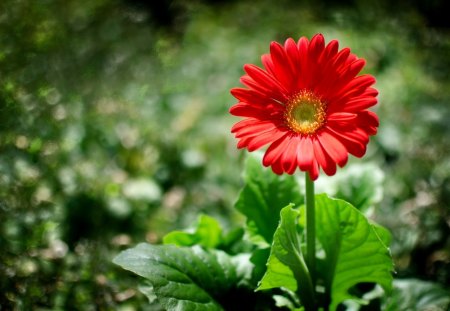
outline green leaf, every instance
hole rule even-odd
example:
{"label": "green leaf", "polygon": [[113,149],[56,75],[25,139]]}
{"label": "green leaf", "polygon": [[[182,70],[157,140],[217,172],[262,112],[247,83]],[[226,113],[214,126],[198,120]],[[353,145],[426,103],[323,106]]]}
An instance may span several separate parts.
{"label": "green leaf", "polygon": [[[236,289],[239,284],[245,284],[245,280],[250,277],[252,267],[248,255],[244,255],[232,257],[221,251],[214,250],[206,251],[200,247],[196,246],[190,248],[186,247],[177,247],[173,245],[153,245],[142,243],[133,248],[122,252],[114,259],[114,263],[148,280],[149,284],[145,293],[149,298],[154,300],[155,294],[159,304],[167,310],[203,310],[208,311],[223,310],[221,303],[229,292]],[[153,288],[153,292],[148,290]]]}
{"label": "green leaf", "polygon": [[448,310],[450,303],[450,292],[437,284],[416,279],[405,279],[403,280],[395,280],[394,283],[393,296],[387,299],[387,303],[382,310],[390,311],[407,310],[432,310],[441,311]]}
{"label": "green leaf", "polygon": [[193,228],[181,231],[174,231],[169,233],[163,237],[163,244],[171,244],[179,246],[188,246],[199,245],[208,249],[220,249],[230,254],[234,254],[246,252],[252,246],[249,242],[242,239],[245,233],[243,227],[237,227],[232,229],[225,233],[223,231],[218,221],[211,217],[204,214],[200,215],[194,229]]}
{"label": "green leaf", "polygon": [[250,260],[254,265],[252,280],[254,280],[254,284],[258,284],[266,272],[267,270],[266,264],[267,264],[270,253],[270,248],[258,248],[254,250],[253,251]]}
{"label": "green leaf", "polygon": [[[341,302],[352,299],[362,301],[358,298],[348,292],[351,288],[360,283],[378,283],[388,294],[392,287],[392,273],[393,266],[388,247],[391,238],[389,232],[381,226],[370,223],[363,214],[350,204],[342,200],[332,199],[325,195],[316,195],[316,229],[317,239],[320,244],[318,248],[324,253],[318,261],[318,277],[323,280],[328,298],[324,301],[330,303],[330,310],[335,310]],[[271,251],[267,265],[267,270],[260,284],[258,290],[281,287],[297,292],[303,304],[310,303],[306,300],[311,296],[309,274],[305,265],[300,242],[303,240],[304,216],[304,205],[297,211],[290,205],[281,211],[281,221],[274,235]]]}
{"label": "green leaf", "polygon": [[264,290],[274,288],[280,288],[282,287],[290,290],[294,292],[297,290],[297,282],[291,269],[286,265],[281,262],[273,251],[267,262],[267,269],[261,281],[257,290]]}
{"label": "green leaf", "polygon": [[272,241],[274,233],[278,225],[280,210],[289,203],[299,204],[303,202],[303,198],[300,194],[298,185],[294,177],[286,174],[279,176],[275,174],[269,169],[263,167],[260,159],[252,155],[249,155],[246,162],[246,168],[244,174],[244,180],[245,184],[235,205],[236,209],[243,213],[247,218],[248,229],[254,242],[258,242],[266,246],[270,245]]}
{"label": "green leaf", "polygon": [[326,195],[316,195],[316,229],[317,237],[325,253],[325,258],[319,262],[318,272],[325,282],[326,291],[331,294],[331,303],[330,310],[335,310],[340,303],[349,299],[358,299],[347,291],[359,283],[378,283],[388,294],[392,289],[392,276],[393,264],[386,244],[390,238],[380,226],[371,225],[364,215],[349,203],[342,200],[330,198]]}
{"label": "green leaf", "polygon": [[281,210],[281,221],[275,232],[267,267],[267,271],[262,279],[258,290],[268,289],[278,287],[283,287],[293,291],[297,291],[301,301],[307,309],[314,305],[314,291],[310,275],[303,256],[301,246],[301,237],[298,231],[298,219],[300,214],[299,210],[293,209],[293,205],[291,204]]}
{"label": "green leaf", "polygon": [[222,236],[220,245],[221,249],[226,250],[231,250],[233,247],[235,245],[242,241],[244,234],[245,233],[243,228],[241,227],[236,227],[238,228],[234,228],[226,233],[226,234]]}
{"label": "green leaf", "polygon": [[370,222],[371,225],[375,231],[379,238],[388,249],[392,241],[392,236],[389,230],[376,223],[372,222]]}
{"label": "green leaf", "polygon": [[163,244],[173,244],[179,246],[189,246],[198,245],[202,246],[206,248],[216,248],[222,241],[222,230],[219,222],[215,219],[209,216],[203,214],[199,216],[197,224],[194,232],[182,231],[174,231],[170,233],[163,237]]}

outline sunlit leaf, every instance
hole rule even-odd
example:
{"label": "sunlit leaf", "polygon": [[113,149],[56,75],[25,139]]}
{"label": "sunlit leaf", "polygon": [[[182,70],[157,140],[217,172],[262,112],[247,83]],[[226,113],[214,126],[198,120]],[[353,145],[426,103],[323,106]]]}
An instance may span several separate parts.
{"label": "sunlit leaf", "polygon": [[251,245],[250,242],[243,240],[244,230],[242,227],[236,227],[226,232],[224,232],[219,222],[215,219],[202,213],[198,218],[198,220],[194,228],[190,228],[182,231],[172,231],[163,237],[163,244],[171,244],[179,246],[191,246],[198,245],[208,249],[219,249],[225,251],[230,254],[235,254],[248,251]]}
{"label": "sunlit leaf", "polygon": [[164,236],[163,240],[164,244],[172,244],[180,246],[189,246],[198,245],[202,246],[206,248],[214,248],[218,246],[221,242],[222,229],[218,221],[211,217],[203,214],[199,216],[198,221],[195,228],[193,232],[181,231],[174,231]]}
{"label": "sunlit leaf", "polygon": [[223,310],[222,303],[226,304],[227,296],[238,288],[238,284],[245,284],[245,280],[251,270],[251,265],[246,255],[232,257],[221,251],[206,251],[200,247],[177,247],[173,245],[152,245],[142,243],[131,249],[124,251],[115,258],[114,262],[127,270],[131,271],[147,280],[153,290],[144,292],[151,299],[156,299],[161,306],[168,310]]}
{"label": "sunlit leaf", "polygon": [[[389,232],[380,226],[370,223],[365,216],[350,204],[342,200],[332,199],[325,195],[316,195],[316,233],[320,248],[324,253],[318,261],[317,271],[319,278],[323,280],[330,303],[330,310],[335,310],[341,302],[351,299],[362,300],[352,295],[348,290],[360,283],[378,283],[388,294],[391,290],[393,265],[387,246],[390,240]],[[277,287],[283,287],[298,293],[303,303],[310,295],[305,294],[308,290],[309,274],[304,263],[301,248],[303,220],[299,220],[304,206],[297,210],[289,206],[281,210],[281,222],[275,233],[266,272],[258,289],[265,289]]]}
{"label": "sunlit leaf", "polygon": [[301,236],[298,231],[298,226],[299,210],[293,209],[293,205],[289,205],[281,210],[281,221],[275,232],[269,258],[267,265],[267,271],[262,279],[258,290],[280,287],[286,288],[292,291],[297,291],[300,297],[302,303],[306,306],[311,307],[314,302],[314,291],[311,278],[304,259],[301,247]]}
{"label": "sunlit leaf", "polygon": [[359,283],[378,283],[388,294],[392,289],[392,276],[393,264],[386,243],[390,241],[385,231],[370,224],[366,217],[349,203],[342,200],[332,199],[325,195],[316,195],[316,227],[317,237],[325,253],[325,258],[319,262],[318,273],[323,278],[327,292],[331,292],[331,305],[330,310],[335,310],[340,303],[348,299],[356,299],[347,291]]}
{"label": "sunlit leaf", "polygon": [[283,207],[290,203],[300,204],[303,200],[296,181],[293,176],[287,175],[278,176],[269,169],[262,168],[261,160],[251,154],[247,159],[244,180],[245,184],[235,205],[236,208],[247,217],[247,222],[250,233],[253,235],[253,240],[269,246],[272,241],[273,235],[278,225],[280,212]]}

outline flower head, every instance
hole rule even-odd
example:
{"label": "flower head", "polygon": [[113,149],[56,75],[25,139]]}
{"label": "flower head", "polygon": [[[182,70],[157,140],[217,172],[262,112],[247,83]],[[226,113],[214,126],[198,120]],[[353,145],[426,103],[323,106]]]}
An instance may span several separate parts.
{"label": "flower head", "polygon": [[262,56],[263,68],[248,64],[243,67],[246,73],[240,80],[246,88],[232,88],[231,93],[239,102],[230,108],[230,114],[245,118],[233,126],[231,131],[239,141],[237,147],[253,151],[269,144],[263,159],[263,166],[270,166],[275,173],[280,174],[284,173],[293,174],[297,168],[308,173],[313,181],[318,178],[320,168],[329,176],[336,174],[336,165],[343,167],[347,162],[349,153],[359,158],[364,155],[370,136],[376,134],[379,123],[377,115],[367,109],[376,104],[378,91],[371,87],[375,82],[374,76],[366,75],[357,76],[365,64],[364,60],[351,53],[349,48],[338,50],[338,42],[334,40],[325,45],[324,37],[320,33],[309,40],[303,36],[297,43],[291,38],[287,39],[284,46],[274,41],[270,46],[270,53]]}

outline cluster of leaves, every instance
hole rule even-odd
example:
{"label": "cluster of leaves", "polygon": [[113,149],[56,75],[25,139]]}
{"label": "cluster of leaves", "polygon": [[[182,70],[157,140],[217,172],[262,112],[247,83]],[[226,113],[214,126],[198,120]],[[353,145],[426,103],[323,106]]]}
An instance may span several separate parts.
{"label": "cluster of leaves", "polygon": [[[391,237],[388,231],[380,226],[369,222],[361,212],[345,201],[331,198],[324,194],[316,195],[316,220],[317,239],[320,246],[317,273],[318,284],[323,287],[323,292],[317,296],[312,286],[310,272],[306,266],[304,256],[304,207],[295,208],[302,200],[296,181],[292,176],[280,177],[261,167],[259,159],[251,157],[247,161],[245,184],[235,205],[247,218],[246,234],[239,228],[224,234],[218,222],[212,217],[201,215],[194,230],[172,232],[165,236],[163,245],[140,244],[134,248],[125,251],[115,258],[115,263],[145,279],[143,291],[152,303],[159,304],[166,310],[274,310],[280,309],[301,310],[301,304],[309,311],[316,298],[322,307],[335,311],[340,304],[358,303],[366,305],[370,303],[373,311],[374,301],[388,309],[398,305],[375,291],[378,285],[390,295],[392,291],[392,264],[388,250]],[[450,302],[450,296],[441,292],[432,305],[444,307]]]}

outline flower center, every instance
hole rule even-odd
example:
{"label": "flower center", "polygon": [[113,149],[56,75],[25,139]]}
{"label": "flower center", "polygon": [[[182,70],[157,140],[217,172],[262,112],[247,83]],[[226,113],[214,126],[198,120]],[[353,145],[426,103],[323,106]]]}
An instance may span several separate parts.
{"label": "flower center", "polygon": [[316,95],[309,91],[304,90],[296,94],[289,99],[286,106],[285,119],[287,125],[292,131],[303,134],[313,134],[324,125],[326,118],[326,104],[319,99]]}

